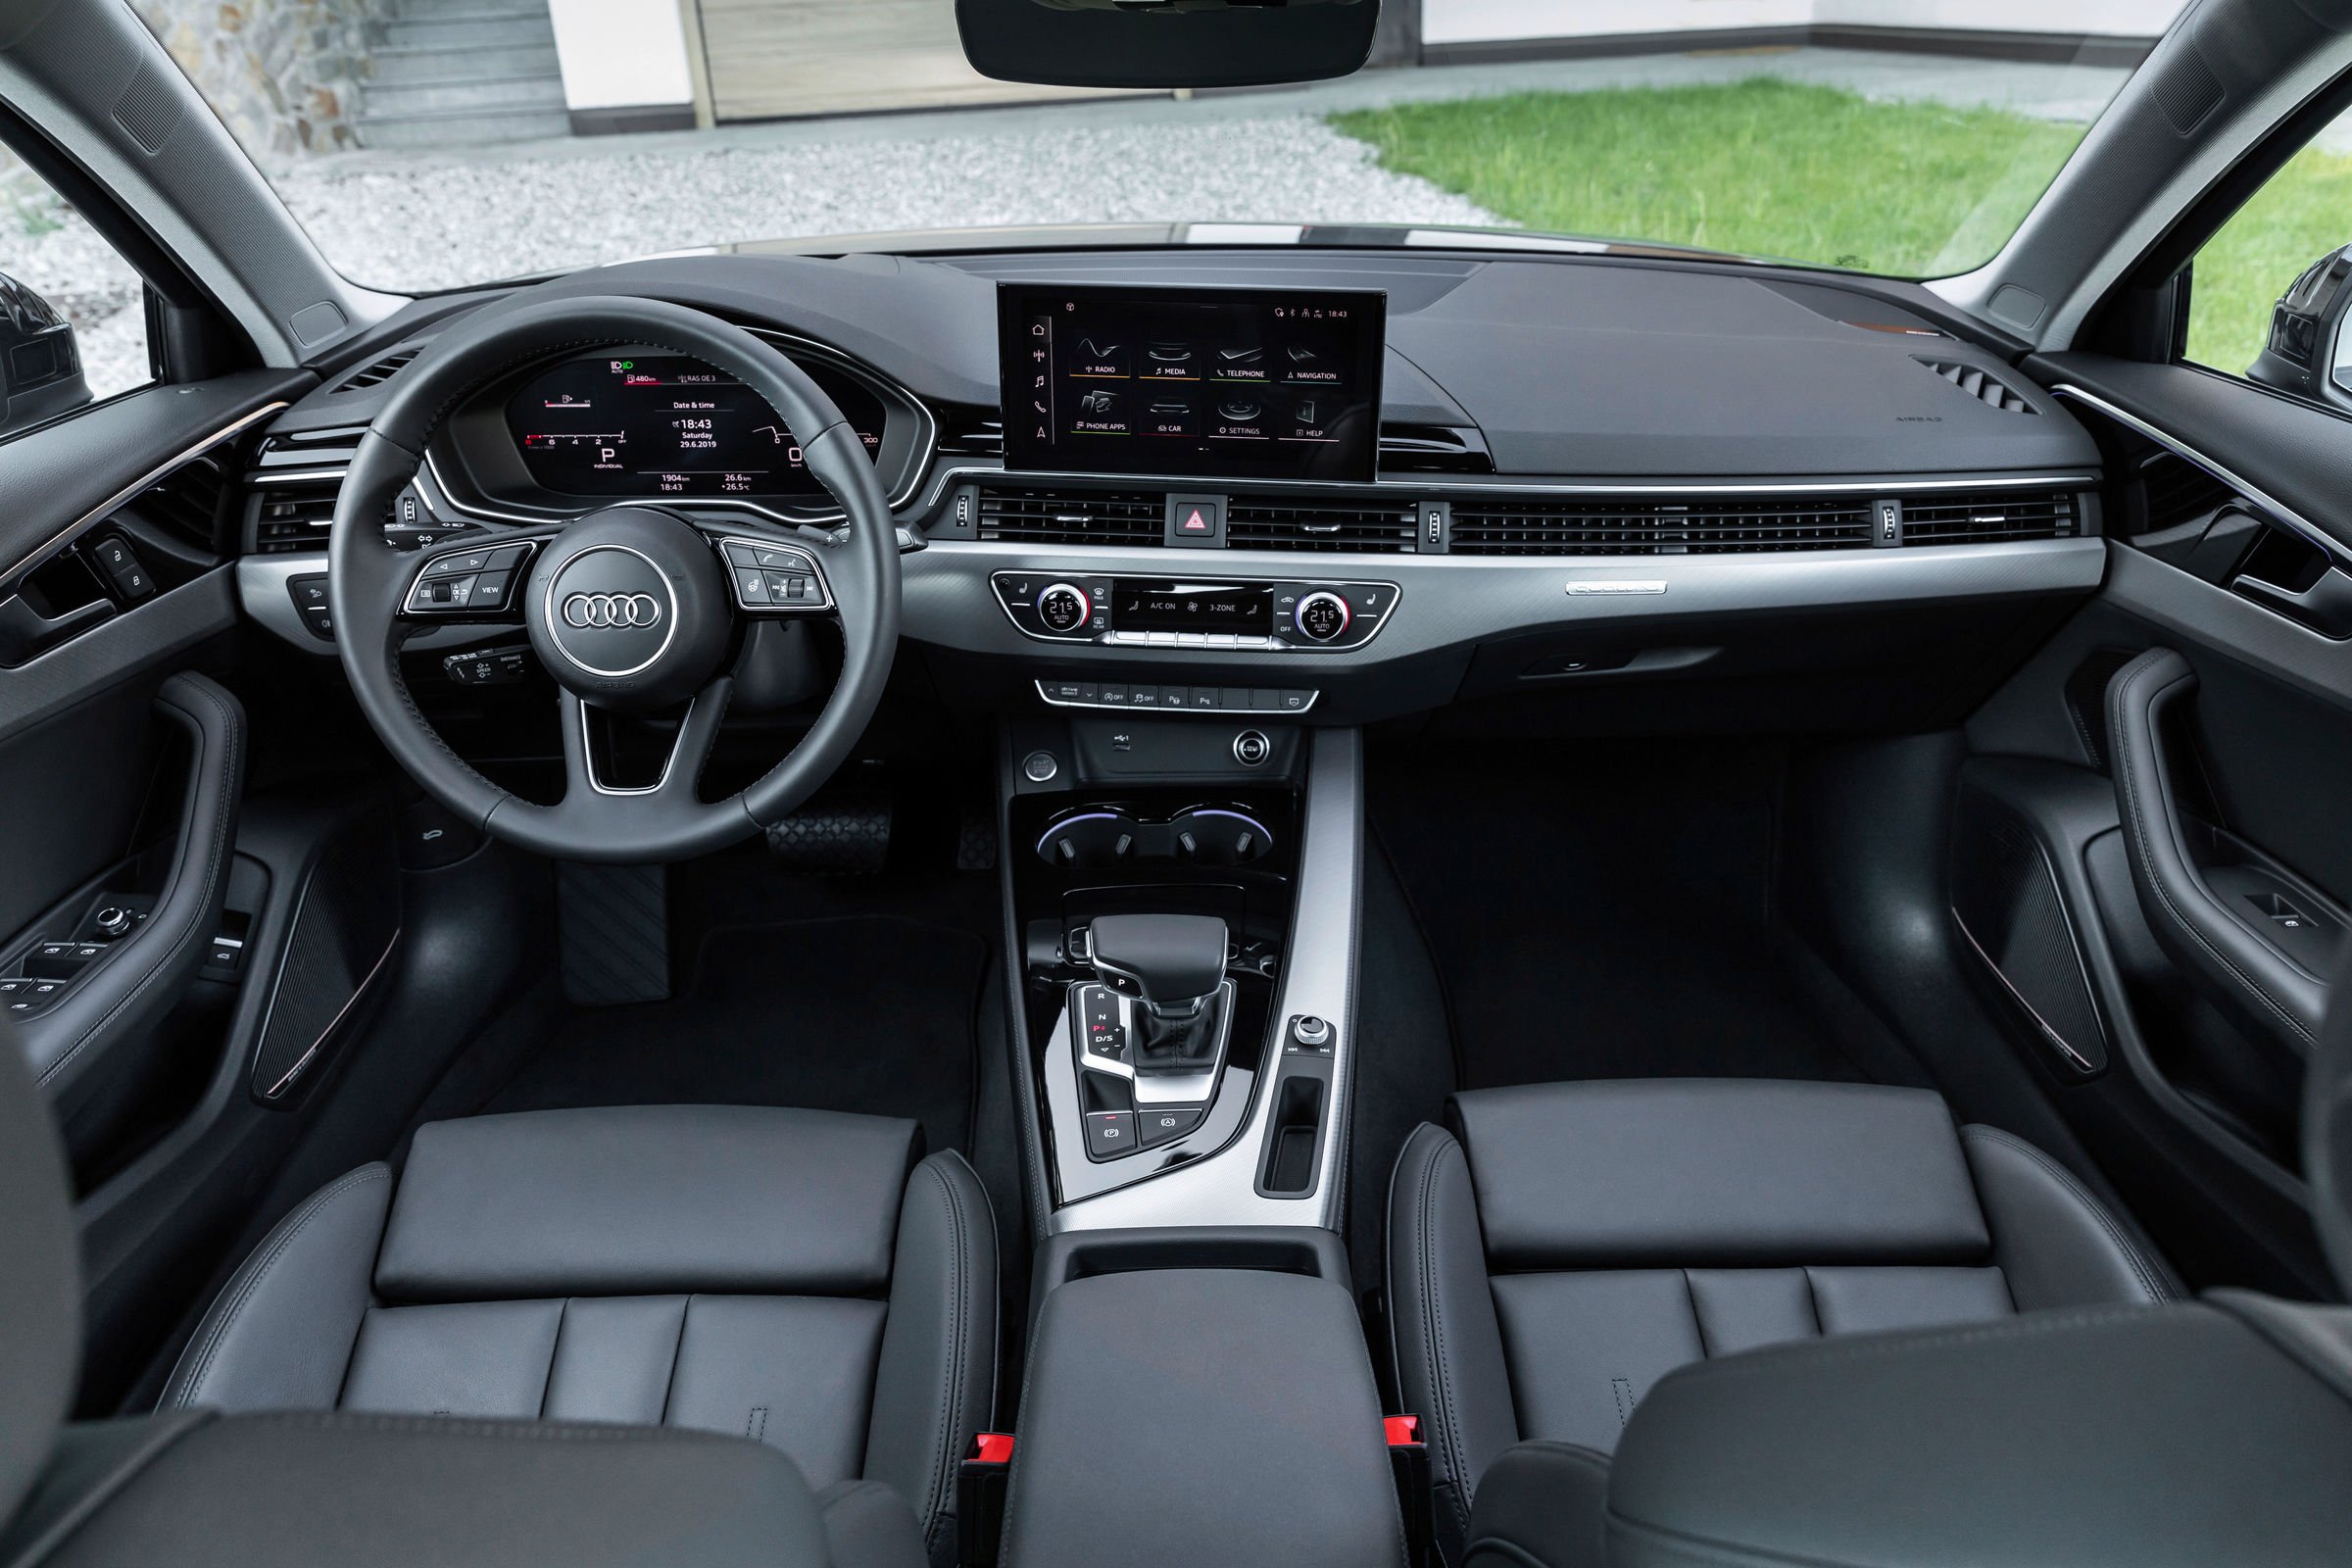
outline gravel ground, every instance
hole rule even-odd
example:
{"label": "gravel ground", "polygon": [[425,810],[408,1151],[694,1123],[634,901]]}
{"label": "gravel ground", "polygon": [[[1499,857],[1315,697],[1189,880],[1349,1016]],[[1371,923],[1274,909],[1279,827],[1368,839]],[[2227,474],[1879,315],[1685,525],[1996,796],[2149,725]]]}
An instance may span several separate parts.
{"label": "gravel ground", "polygon": [[[403,291],[432,289],[732,240],[950,226],[1161,220],[1494,223],[1494,215],[1422,180],[1377,169],[1370,148],[1303,115],[1178,126],[1140,124],[894,140],[863,136],[841,143],[763,148],[726,145],[612,156],[350,162],[296,167],[277,175],[277,188],[327,257],[357,281]],[[0,238],[0,267],[44,294],[74,318],[89,382],[100,397],[146,379],[144,332],[135,277],[70,210]]]}

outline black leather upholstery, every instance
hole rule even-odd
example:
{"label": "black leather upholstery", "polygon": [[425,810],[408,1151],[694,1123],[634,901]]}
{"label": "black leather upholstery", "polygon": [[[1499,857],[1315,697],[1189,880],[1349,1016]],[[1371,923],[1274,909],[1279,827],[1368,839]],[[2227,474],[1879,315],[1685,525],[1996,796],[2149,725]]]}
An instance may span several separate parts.
{"label": "black leather upholstery", "polygon": [[[818,1490],[860,1479],[892,1488],[922,1535],[916,1557],[952,1552],[956,1460],[993,1409],[995,1336],[994,1224],[978,1178],[953,1153],[917,1160],[913,1123],[821,1112],[743,1107],[639,1107],[478,1118],[421,1128],[398,1186],[381,1164],[349,1173],[288,1215],[238,1271],[198,1329],[165,1394],[165,1408],[293,1409],[619,1423],[737,1434],[782,1451]],[[871,1515],[872,1495],[844,1494],[846,1507]]]}
{"label": "black leather upholstery", "polygon": [[[1470,1562],[1477,1568],[1673,1568],[1803,1563],[1828,1568],[2175,1568],[2343,1561],[2352,1538],[2352,1397],[2343,1378],[2352,1364],[2352,1311],[2237,1298],[2147,1309],[2089,1308],[2035,1314],[1993,1326],[1792,1347],[1689,1368],[1662,1381],[1630,1425],[1613,1462],[1565,1445],[1523,1445],[1497,1462],[1481,1488]],[[2332,1345],[2281,1339],[2259,1325],[2261,1311],[2328,1324]]]}
{"label": "black leather upholstery", "polygon": [[[110,1472],[80,1492],[83,1502],[16,1546],[43,1568],[116,1568],[165,1562],[182,1568],[853,1568],[906,1561],[884,1555],[838,1555],[829,1544],[828,1518],[789,1461],[761,1446],[701,1434],[624,1427],[442,1420],[312,1413],[132,1423],[116,1435]],[[853,1529],[841,1537],[844,1551],[867,1550]]]}
{"label": "black leather upholstery", "polygon": [[1540,1438],[1607,1453],[1654,1384],[1675,1368],[1766,1346],[1841,1334],[1996,1320],[2038,1307],[2162,1300],[2174,1293],[2168,1272],[2059,1165],[2009,1136],[1984,1128],[1956,1129],[1940,1099],[1926,1092],[1851,1085],[1682,1080],[1554,1085],[1460,1094],[1451,1104],[1457,1132],[1425,1125],[1406,1144],[1390,1194],[1391,1322],[1402,1402],[1427,1419],[1441,1541],[1458,1557],[1479,1478],[1515,1441]]}

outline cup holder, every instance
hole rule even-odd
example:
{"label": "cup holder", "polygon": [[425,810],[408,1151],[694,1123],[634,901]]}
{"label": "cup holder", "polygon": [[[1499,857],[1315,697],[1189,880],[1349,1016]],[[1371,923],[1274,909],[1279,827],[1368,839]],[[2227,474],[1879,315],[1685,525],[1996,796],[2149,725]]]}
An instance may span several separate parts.
{"label": "cup holder", "polygon": [[1097,869],[1155,862],[1226,867],[1244,865],[1263,858],[1272,848],[1272,833],[1254,814],[1237,808],[1204,805],[1188,808],[1162,820],[1147,820],[1123,809],[1098,807],[1072,808],[1050,823],[1036,844],[1035,853],[1049,864],[1065,869]]}

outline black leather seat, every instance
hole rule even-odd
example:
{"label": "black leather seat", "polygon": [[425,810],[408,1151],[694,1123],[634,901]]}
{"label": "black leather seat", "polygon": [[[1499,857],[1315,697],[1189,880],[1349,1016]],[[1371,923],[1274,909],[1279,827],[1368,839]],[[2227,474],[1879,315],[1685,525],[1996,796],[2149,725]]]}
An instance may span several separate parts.
{"label": "black leather seat", "polygon": [[837,1515],[845,1509],[922,1532],[922,1557],[952,1559],[957,1461],[994,1411],[996,1244],[987,1197],[969,1166],[952,1152],[920,1158],[914,1122],[826,1112],[733,1106],[667,1106],[538,1112],[433,1123],[418,1130],[403,1173],[369,1164],[332,1183],[287,1215],[230,1280],[186,1348],[162,1404],[241,1412],[295,1410],[607,1423],[734,1434],[781,1451]]}
{"label": "black leather seat", "polygon": [[1957,1128],[1939,1097],[1921,1091],[1838,1084],[1682,1080],[1565,1084],[1461,1093],[1449,1104],[1450,1129],[1425,1124],[1407,1141],[1390,1189],[1390,1322],[1403,1405],[1423,1415],[1436,1484],[1439,1540],[1458,1562],[1479,1479],[1503,1450],[1522,1440],[1555,1440],[1603,1456],[1655,1381],[1684,1364],[1817,1336],[1992,1320],[2042,1307],[2162,1301],[2178,1293],[2169,1271],[2061,1166],[2025,1143],[1987,1127]]}
{"label": "black leather seat", "polygon": [[[0,1024],[0,1560],[18,1568],[102,1568],[165,1561],[190,1568],[910,1568],[924,1557],[911,1512],[882,1485],[850,1481],[820,1502],[769,1429],[762,1441],[657,1426],[334,1412],[348,1392],[328,1381],[318,1410],[231,1416],[198,1406],[128,1420],[62,1426],[74,1382],[80,1300],[62,1152],[13,1033]],[[295,1403],[360,1340],[374,1243],[360,1240],[386,1210],[382,1169],[370,1166],[303,1207],[239,1274],[180,1388],[235,1390],[259,1401]],[[835,1441],[852,1425],[917,1495],[932,1496],[914,1432],[958,1424],[960,1406],[984,1400],[989,1375],[964,1358],[965,1392],[914,1391],[934,1370],[925,1343],[955,1365],[944,1325],[960,1321],[970,1355],[985,1358],[991,1338],[988,1248],[956,1264],[944,1214],[984,1241],[988,1223],[967,1174],[950,1164],[914,1181],[896,1234],[899,1251],[943,1247],[933,1265],[898,1262],[892,1300],[838,1300],[842,1314],[872,1320],[872,1353],[888,1398],[943,1401],[937,1418],[914,1418],[891,1441],[879,1414],[865,1436],[865,1389],[841,1411],[793,1404],[787,1414],[821,1419]],[[719,1256],[714,1237],[779,1239],[826,1200],[845,1202],[836,1220],[858,1243],[789,1251],[797,1266],[826,1259],[870,1282],[874,1248],[892,1250],[889,1221],[847,1204],[866,1175],[846,1170],[777,1219],[760,1211],[778,1189],[738,1185],[715,1229],[694,1224],[638,1255],[650,1274]],[[539,1137],[540,1122],[477,1166],[516,1177],[504,1206],[490,1194],[470,1217],[487,1246],[508,1248],[506,1278],[524,1280],[580,1229],[516,1170],[514,1159],[629,1151],[625,1129],[609,1121],[603,1140]],[[596,1191],[639,1190],[586,1257],[609,1266],[667,1199],[715,1195],[760,1141],[747,1121],[712,1159],[690,1145],[667,1149],[665,1162],[602,1173]],[[452,1193],[432,1181],[457,1176],[477,1137],[431,1140],[401,1253],[413,1280],[451,1279],[486,1250],[450,1236]],[[495,1380],[501,1362],[455,1331],[437,1371],[413,1361],[418,1393],[460,1366]],[[556,1357],[577,1372],[636,1365],[593,1337],[559,1338]],[[910,1136],[891,1124],[816,1132],[817,1145],[843,1154],[895,1140],[903,1154]],[[373,1367],[387,1369],[424,1341],[392,1329]],[[937,1285],[947,1314],[898,1308]],[[477,1408],[484,1400],[433,1395],[433,1407]],[[764,1121],[776,1136],[814,1124]]]}

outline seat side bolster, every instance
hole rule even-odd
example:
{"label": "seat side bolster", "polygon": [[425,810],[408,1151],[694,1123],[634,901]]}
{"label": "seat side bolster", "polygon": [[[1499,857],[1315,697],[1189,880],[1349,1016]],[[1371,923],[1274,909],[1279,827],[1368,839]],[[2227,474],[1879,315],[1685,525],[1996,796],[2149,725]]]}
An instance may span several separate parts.
{"label": "seat side bolster", "polygon": [[952,1561],[956,1545],[955,1499],[959,1463],[974,1435],[993,1419],[998,1329],[997,1241],[990,1200],[972,1169],[958,1154],[942,1152],[915,1165],[902,1202],[863,1473],[867,1480],[886,1483],[914,1506],[932,1561]]}
{"label": "seat side bolster", "polygon": [[2068,1170],[2041,1151],[1997,1128],[1970,1124],[1960,1136],[1992,1238],[1994,1260],[2004,1273],[2019,1310],[2113,1304],[2155,1304],[2183,1295],[2168,1266]]}
{"label": "seat side bolster", "polygon": [[236,1412],[275,1409],[335,1409],[361,1323],[372,1302],[370,1283],[394,1185],[388,1165],[376,1162],[352,1171],[315,1194],[279,1222],[227,1282],[185,1348],[160,1400],[163,1410],[206,1404]]}
{"label": "seat side bolster", "polygon": [[1580,1445],[1549,1441],[1534,1441],[1513,1446],[1496,1459],[1481,1482],[1464,1568],[1598,1568],[1603,1561],[1609,1458]]}
{"label": "seat side bolster", "polygon": [[1486,1262],[1479,1218],[1467,1158],[1452,1134],[1425,1123],[1408,1138],[1393,1177],[1389,1201],[1389,1312],[1396,1384],[1406,1412],[1422,1416],[1438,1504],[1437,1529],[1449,1560],[1457,1560],[1469,1528],[1471,1496],[1483,1470],[1520,1435]]}

